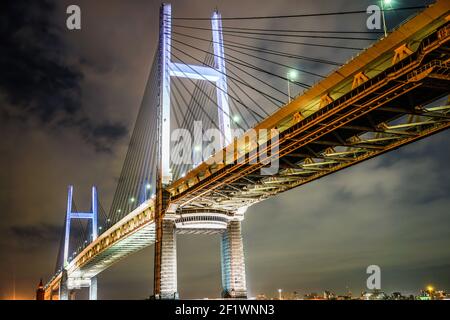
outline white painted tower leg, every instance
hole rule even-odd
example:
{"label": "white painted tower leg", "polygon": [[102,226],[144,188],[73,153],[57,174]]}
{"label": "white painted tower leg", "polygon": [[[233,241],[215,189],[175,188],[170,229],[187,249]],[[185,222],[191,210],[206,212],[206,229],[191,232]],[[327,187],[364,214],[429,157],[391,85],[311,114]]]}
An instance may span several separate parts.
{"label": "white painted tower leg", "polygon": [[161,288],[160,299],[178,299],[177,284],[177,256],[176,241],[175,224],[173,220],[163,220],[163,224],[161,262]]}
{"label": "white painted tower leg", "polygon": [[228,225],[227,229],[222,236],[221,248],[222,270],[222,283],[223,289],[222,296],[225,298],[247,298],[244,254],[243,243],[241,232],[241,221],[231,221]]}
{"label": "white painted tower leg", "polygon": [[97,300],[97,277],[93,277],[92,279],[91,277],[91,281],[89,289],[89,300]]}

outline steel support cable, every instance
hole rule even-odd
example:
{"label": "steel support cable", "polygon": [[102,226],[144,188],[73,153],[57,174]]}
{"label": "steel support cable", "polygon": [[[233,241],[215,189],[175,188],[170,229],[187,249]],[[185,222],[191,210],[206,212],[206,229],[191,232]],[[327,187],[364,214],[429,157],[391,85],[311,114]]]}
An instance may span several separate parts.
{"label": "steel support cable", "polygon": [[[272,97],[266,93],[265,93],[242,81],[234,79],[235,80],[259,93],[263,95],[266,95],[274,99],[274,100],[278,100],[281,104],[282,103],[281,101],[273,97]],[[178,51],[183,53],[187,56],[197,61],[200,61],[191,55],[185,52],[184,52],[176,47],[173,46],[171,47]],[[243,106],[256,114],[260,117],[263,118],[262,116],[255,111],[248,107],[243,104],[242,104]],[[228,78],[232,79],[234,78],[228,75],[227,76]],[[237,99],[230,95],[229,96],[230,98],[235,99]],[[226,75],[224,73],[219,71],[219,73]],[[193,68],[192,69],[195,71]],[[240,103],[241,105],[241,102],[239,102]]]}
{"label": "steel support cable", "polygon": [[[137,128],[141,132],[139,135],[139,139],[136,143],[137,149],[135,147],[135,163],[128,175],[130,177],[129,182],[124,188],[125,192],[122,202],[123,206],[127,209],[122,214],[127,214],[138,201],[138,197],[139,189],[142,188],[142,180],[141,182],[142,171],[145,170],[145,162],[149,147],[143,142],[151,136],[151,132],[155,133],[155,129],[154,126],[148,125],[147,116],[147,112],[151,112],[143,101],[142,108],[142,113],[140,114]],[[153,75],[149,78],[152,84],[148,93],[150,96],[150,101],[153,102],[158,85],[154,78],[158,75],[154,72]],[[152,138],[150,146],[153,146],[154,141]],[[145,150],[142,150],[143,146]],[[131,198],[129,198],[131,194]]]}
{"label": "steel support cable", "polygon": [[[269,113],[251,98],[249,94],[243,90],[243,88],[237,84],[237,83],[234,79],[230,78],[230,81],[255,104],[255,106],[263,112],[265,116],[269,116]],[[277,108],[281,107],[273,101],[271,96],[261,94],[261,96],[272,104]],[[239,75],[228,67],[227,72],[231,73],[233,75],[241,81],[239,82],[246,82]],[[230,63],[229,65],[233,67],[238,68],[237,67]],[[283,104],[283,102],[277,99],[275,100]],[[265,118],[261,117],[260,117],[261,120]],[[249,74],[249,75],[253,77],[253,75]],[[244,72],[248,74],[248,73],[244,71]],[[264,83],[266,82],[261,81]],[[240,68],[237,69],[240,70]]]}
{"label": "steel support cable", "polygon": [[[256,66],[245,60],[240,59],[228,53],[228,57],[229,56],[237,60],[232,60],[228,58],[224,59],[231,65],[238,69],[243,70],[237,67],[237,65],[239,65],[252,69],[261,73],[264,73],[277,78],[287,81],[289,80],[291,83],[296,85],[305,89],[308,89],[312,87],[308,84],[297,81],[290,80],[287,78],[264,69]],[[281,103],[282,103],[282,101],[275,99],[276,100]],[[274,100],[274,97],[270,97],[273,98]]]}
{"label": "steel support cable", "polygon": [[[205,110],[202,106],[207,104],[207,99],[212,96],[215,92],[214,88],[210,86],[208,95],[201,95],[197,94],[197,98],[193,97],[190,104],[194,102],[196,109],[194,112],[198,113],[199,110],[201,113],[205,114],[207,118],[207,122],[204,124],[202,120],[202,130],[201,134],[203,137],[203,129],[208,126],[212,125],[218,129],[220,128],[218,126],[212,118],[211,114]],[[188,164],[182,165],[177,167],[177,174],[180,176],[184,174],[194,163],[192,164]],[[206,90],[208,82],[202,81],[198,87],[202,87],[202,90]],[[198,119],[202,119],[201,114],[198,114],[192,117]],[[196,138],[194,135],[194,140],[191,142],[196,142]],[[190,128],[193,133],[195,128]],[[196,152],[195,147],[192,151],[192,152]],[[199,101],[201,103],[195,103]],[[196,88],[195,90],[199,91]],[[200,158],[203,160],[203,157]]]}
{"label": "steel support cable", "polygon": [[59,272],[62,269],[63,265],[64,244],[65,238],[65,233],[67,217],[67,212],[66,212],[64,221],[63,228],[62,232],[61,232],[59,244],[58,251],[55,268],[55,274]]}
{"label": "steel support cable", "polygon": [[[181,91],[179,91],[180,97],[183,98],[183,101],[187,107],[188,110],[190,114],[189,116],[184,118],[183,121],[182,127],[183,127],[187,124],[186,123],[194,119],[195,118],[194,113],[198,111],[202,104],[206,102],[206,101],[202,101],[202,103],[200,104],[195,103],[193,113],[191,109],[188,107],[192,104],[190,103],[188,104],[181,93]],[[192,103],[192,98],[195,97],[197,102],[201,97],[204,100],[206,99],[204,95],[201,94],[200,90],[196,87],[193,94],[192,93],[191,101]],[[208,55],[203,63],[203,65],[207,65],[212,62],[212,56]],[[203,110],[202,110],[207,116],[211,122],[215,124],[216,128],[218,128],[218,126],[208,114]],[[202,81],[199,87],[201,86],[206,89],[205,84],[209,82],[206,82]]]}
{"label": "steel support cable", "polygon": [[[227,55],[231,57],[236,60],[231,60],[228,58],[224,58],[225,61],[231,64],[236,68],[242,72],[243,72],[269,87],[282,94],[286,96],[287,96],[287,94],[276,88],[264,81],[248,73],[240,68],[239,68],[234,65],[235,63],[241,65],[248,67],[252,67],[251,68],[256,70],[262,72],[278,77],[284,80],[288,80],[287,78],[283,78],[283,77],[267,71],[253,65],[248,62],[238,58],[232,55],[229,54]],[[172,40],[174,41],[197,50],[202,52],[206,52],[207,54],[207,51],[185,43],[181,41],[174,39]],[[276,100],[280,103],[283,104],[283,102],[271,96],[270,97],[275,100]],[[310,87],[306,84],[302,84],[301,86],[307,86],[308,89]],[[236,77],[236,73],[232,74]],[[212,54],[216,57],[218,55]],[[246,54],[244,53],[240,53],[244,55]],[[274,102],[272,101],[268,100],[272,103]],[[295,81],[292,82],[295,83]],[[236,61],[239,60],[241,61]]]}
{"label": "steel support cable", "polygon": [[[250,50],[253,49],[253,51],[259,52],[263,51],[269,53],[269,52],[276,55],[289,57],[295,59],[308,61],[339,66],[343,64],[341,63],[323,59],[312,58],[310,57],[291,54],[285,54],[285,53],[270,49],[262,49],[257,47],[242,43],[224,39],[224,48],[230,48],[237,47],[237,48]],[[186,34],[180,34],[180,35],[202,41],[212,42],[213,43],[217,43],[216,41],[212,41],[202,38]]]}
{"label": "steel support cable", "polygon": [[[242,49],[251,50],[257,52],[261,52],[270,53],[274,55],[286,57],[294,59],[303,60],[307,61],[320,63],[334,65],[339,66],[343,64],[341,63],[328,60],[309,57],[290,53],[286,53],[270,49],[264,49],[234,41],[230,40],[224,40],[224,47],[234,47]],[[212,41],[186,34],[178,33],[181,35],[195,39],[203,41],[207,41],[213,43],[217,43],[216,41]],[[177,32],[172,32],[175,33]]]}
{"label": "steel support cable", "polygon": [[[130,179],[129,175],[134,165],[136,160],[133,154],[135,151],[134,145],[138,144],[139,139],[141,135],[141,121],[138,121],[143,118],[143,114],[145,110],[145,106],[142,104],[138,113],[134,130],[132,136],[130,140],[130,145],[127,151],[125,161],[116,191],[111,209],[110,215],[113,215],[112,220],[116,223],[121,217],[123,210],[123,215],[129,206],[124,207],[124,205],[127,205],[127,194],[129,191],[129,183]],[[149,88],[147,84],[151,83],[150,94],[154,89],[157,84],[154,80],[156,74],[157,68],[156,64],[159,59],[155,58],[153,63],[148,80],[146,87],[146,91]],[[119,209],[122,212],[118,212]]]}
{"label": "steel support cable", "polygon": [[[380,35],[385,33],[382,31],[355,31],[345,30],[341,31],[335,30],[303,30],[281,29],[269,29],[259,28],[237,27],[233,27],[223,26],[222,29],[225,30],[229,29],[232,30],[258,31],[280,32],[295,33],[305,33],[328,34],[380,34]],[[172,25],[175,26],[177,25]]]}
{"label": "steel support cable", "polygon": [[[235,63],[248,67],[257,68],[249,63],[244,63],[233,60],[227,58],[223,59],[230,65],[232,65],[239,70],[274,90],[279,92],[287,96],[287,94],[274,87],[268,83],[243,70],[235,65]],[[285,104],[281,101],[269,95],[258,90],[255,90],[271,103],[275,105],[278,109],[280,107],[274,102],[271,99],[275,100],[281,104]],[[247,82],[246,82],[237,74],[231,70],[227,70],[243,84],[248,87],[250,87]],[[273,76],[278,76],[274,74],[261,69],[262,70],[257,70],[262,72],[267,73]],[[205,52],[207,51],[194,47],[187,44],[186,45],[200,51]],[[268,116],[267,112],[263,109],[257,104],[258,108],[261,110]],[[233,77],[226,76],[228,77],[235,82]],[[233,56],[232,56],[233,59],[239,59]],[[216,57],[218,55],[212,54]],[[279,77],[283,78],[280,75]],[[184,43],[180,41],[179,42]],[[178,40],[173,40],[176,41]],[[230,56],[232,55],[227,55]],[[286,80],[288,79],[283,79]],[[253,89],[255,88],[250,88]]]}
{"label": "steel support cable", "polygon": [[[229,73],[235,77],[228,75],[226,76],[231,80],[236,81],[245,86],[255,91],[265,97],[269,102],[273,104],[279,108],[277,104],[269,99],[272,99],[284,106],[284,102],[272,96],[267,93],[260,90],[250,85],[234,72],[228,68]],[[254,66],[246,62],[247,63],[237,63],[239,64],[261,72],[266,73],[284,80],[288,80],[287,79]],[[268,86],[277,91],[280,91],[272,86],[261,79],[258,79],[258,81],[263,83]],[[237,68],[232,62],[234,62],[226,57],[224,60],[230,64]],[[268,113],[257,104],[256,106],[266,114]],[[264,118],[258,114],[258,115],[262,120]],[[250,74],[239,68],[242,71],[248,74]],[[193,59],[198,60],[191,56]],[[296,84],[298,82],[292,82]]]}
{"label": "steel support cable", "polygon": [[[254,99],[249,96],[251,95],[249,95],[238,86],[231,80],[233,85],[240,89],[241,93],[242,91],[250,101],[259,107],[259,106],[255,101]],[[241,100],[242,100],[239,96],[239,94],[234,90],[232,85],[230,84],[228,87],[232,94],[236,96]],[[251,127],[246,118],[246,117],[241,116],[244,121],[247,128],[246,127],[247,131]],[[239,107],[232,101],[234,103],[232,103],[238,114],[239,113],[241,115],[243,114],[239,111]],[[259,121],[252,113],[248,113],[252,116],[256,123]],[[234,122],[232,118],[232,122]]]}
{"label": "steel support cable", "polygon": [[[195,103],[196,107],[196,113],[200,112],[206,115],[207,121],[205,124],[202,120],[202,127],[212,125],[218,129],[218,126],[212,118],[210,114],[205,111],[203,106],[206,102],[206,95],[199,96],[198,94],[191,99]],[[175,173],[179,176],[181,176],[181,171],[186,172],[192,164],[182,164],[176,167],[176,171]],[[196,119],[200,119],[202,118],[200,114],[192,115],[192,120]],[[175,152],[179,152],[180,148],[184,146],[179,143],[178,148],[174,148]],[[207,96],[211,96],[211,95],[215,88],[209,88],[209,93]],[[187,140],[184,144],[186,147]],[[193,122],[188,120],[185,122]],[[189,129],[193,131],[193,128],[189,128]],[[191,149],[191,151],[195,151],[195,149]],[[203,84],[201,82],[200,86]],[[201,134],[203,135],[203,130]],[[193,140],[192,143],[196,140]],[[204,89],[206,90],[206,86]],[[206,82],[203,83],[206,84]]]}
{"label": "steel support cable", "polygon": [[300,69],[290,66],[274,61],[264,58],[260,57],[250,54],[234,49],[228,49],[236,52],[257,59],[267,62],[277,65],[300,72],[310,75],[318,77],[323,79],[325,76],[312,72],[306,70]]}
{"label": "steel support cable", "polygon": [[[201,113],[205,114],[209,121],[207,125],[213,124],[217,129],[219,128],[215,121],[211,117],[204,109],[203,105],[206,103],[206,96],[201,94],[200,87],[206,90],[206,85],[210,82],[201,81],[197,88],[196,86],[191,96],[191,100],[188,104],[181,93],[181,89],[180,91],[174,81],[174,86],[176,90],[183,102],[186,106],[188,115],[183,118],[183,122],[182,127],[185,128],[186,124],[191,122],[196,119],[200,119],[202,118],[198,111],[201,111]],[[208,65],[212,63],[212,55],[207,55],[202,65]],[[182,169],[180,165],[176,170],[175,174],[179,174]],[[214,88],[210,88],[210,92],[213,91]],[[190,109],[193,103],[193,110]],[[193,114],[197,112],[197,115]],[[212,95],[210,93],[208,96]]]}
{"label": "steel support cable", "polygon": [[[240,98],[238,92],[237,94],[235,90],[233,90],[233,86],[234,86],[242,93],[256,106],[267,116],[271,115],[265,110],[265,109],[261,107],[259,103],[257,103],[253,97],[249,94],[238,84],[232,79],[230,79],[230,89],[232,93]],[[260,122],[258,121],[265,119],[263,118],[257,118],[254,114],[250,113],[250,114],[256,122]],[[266,96],[262,96],[263,98],[268,99]],[[239,106],[235,105],[236,109],[237,108]],[[278,109],[278,105],[274,105],[277,107]],[[230,71],[232,70],[227,70]]]}
{"label": "steel support cable", "polygon": [[[154,126],[149,125],[149,121],[144,121],[143,134],[142,139],[139,144],[139,149],[137,153],[139,159],[136,165],[134,172],[132,173],[133,179],[131,183],[131,188],[130,192],[133,199],[134,197],[134,201],[130,200],[128,212],[134,210],[140,203],[139,197],[141,192],[143,188],[145,188],[143,179],[148,162],[149,158],[149,154],[148,154],[154,143],[153,134],[156,134]],[[144,115],[144,119],[147,119],[147,111]],[[150,143],[146,142],[150,139]]]}
{"label": "steel support cable", "polygon": [[[264,84],[284,96],[288,97],[288,94],[287,94],[279,89],[257,77],[256,76],[251,74],[248,72],[237,66],[233,63],[230,63],[228,64],[240,71],[254,79]],[[228,71],[234,75],[234,76],[239,78],[239,77],[236,73],[231,70]],[[274,104],[279,108],[281,107],[275,103],[272,101],[270,101]],[[275,100],[279,102],[282,104],[284,104],[283,102],[277,99]],[[254,68],[251,66],[245,66],[252,69]],[[263,72],[260,70],[255,70],[261,72]]]}
{"label": "steel support cable", "polygon": [[[249,35],[268,36],[280,37],[299,38],[323,39],[335,40],[339,40],[372,41],[377,40],[377,38],[357,37],[330,36],[303,35],[297,34],[288,34],[268,32],[262,32],[240,31],[232,31],[222,30],[222,33],[226,35],[243,34]],[[186,29],[197,30],[212,31],[210,32],[216,31],[220,31],[220,30],[209,28],[199,27],[195,27],[183,25],[173,25],[173,27],[177,27]]]}
{"label": "steel support cable", "polygon": [[[352,47],[333,45],[320,44],[312,43],[298,42],[283,40],[272,39],[253,37],[249,36],[237,35],[227,35],[229,36],[260,41],[264,41],[277,43],[290,44],[304,46],[321,47],[337,49],[351,50],[360,51],[364,49],[360,47]],[[175,34],[193,38],[197,38],[197,37],[173,31],[172,33]]]}
{"label": "steel support cable", "polygon": [[[79,247],[80,249],[84,243],[85,240],[90,242],[91,241],[92,241],[91,237],[87,236],[91,233],[86,234],[85,227],[84,228],[80,220],[81,219],[70,219],[72,220],[70,221],[75,220],[74,222],[76,225],[78,229],[79,234],[77,234],[73,235],[73,240],[75,240],[75,248],[70,248],[70,242],[69,245],[69,255],[70,257],[74,256],[70,253],[74,253],[79,251]],[[71,212],[79,212],[77,208],[74,199],[73,201],[73,207],[74,211]],[[88,226],[89,228],[89,221],[86,227],[86,230]],[[70,236],[69,238],[69,243],[70,241]]]}
{"label": "steel support cable", "polygon": [[[188,116],[183,118],[183,122],[182,127],[184,127],[188,122],[193,120],[200,115],[194,115],[195,112],[201,111],[207,116],[211,123],[212,123],[218,128],[218,126],[210,116],[206,112],[202,106],[205,102],[206,98],[200,90],[200,86],[206,89],[206,84],[210,82],[202,81],[198,87],[195,87],[193,94],[191,96],[191,102],[189,103],[184,99],[184,95],[182,95],[180,90],[176,87],[178,93],[182,99],[187,108]],[[207,65],[208,59],[211,60],[209,56],[208,56],[203,64],[203,65]],[[195,105],[192,111],[190,107],[193,101]],[[199,100],[204,100],[200,103],[198,103]],[[187,91],[188,95],[191,92]],[[180,83],[182,81],[179,79]]]}
{"label": "steel support cable", "polygon": [[[228,62],[232,62],[244,66],[251,67],[251,68],[271,75],[282,79],[286,81],[288,80],[287,78],[273,73],[253,65],[247,61],[238,58],[228,53],[227,55],[240,61],[232,60],[228,58],[223,58]],[[275,62],[262,58],[247,54],[247,53],[230,48],[226,48],[239,53],[245,55],[251,56],[261,60],[265,60],[272,63],[280,65],[286,68],[293,69],[302,72],[306,73],[310,73],[310,72],[293,68],[289,66]],[[204,50],[175,39],[171,39],[174,41],[184,45],[200,51],[208,52]],[[311,86],[307,84],[296,81],[290,81],[292,83],[305,88],[305,89],[309,89]],[[312,74],[321,78],[325,78],[324,76],[316,74]],[[200,40],[202,38],[197,38]]]}
{"label": "steel support cable", "polygon": [[[206,82],[207,80],[208,82],[207,78],[200,74],[193,68],[191,67],[187,64],[181,59],[174,54],[172,55],[183,64],[187,65],[193,71],[198,75],[204,78]],[[223,110],[216,102],[209,97],[208,97],[210,101],[218,107],[222,112],[229,117],[231,116]],[[190,78],[187,79],[193,84],[193,85],[197,87],[197,84]],[[236,101],[239,101],[239,103],[243,105],[247,108],[249,108],[248,107],[244,105],[244,104],[235,98],[229,95],[227,95],[231,98],[236,99]],[[179,70],[180,71],[183,73],[184,73],[183,71]],[[242,126],[241,129],[243,129]],[[184,85],[182,82],[181,83]]]}
{"label": "steel support cable", "polygon": [[[146,180],[150,185],[150,188],[145,187],[144,191],[145,199],[148,199],[148,197],[151,197],[152,187],[155,191],[156,180],[156,176],[155,178],[157,167],[157,151],[158,147],[157,143],[157,139],[152,139],[152,143],[150,151],[151,153],[151,158],[149,164],[148,171],[145,176]],[[157,108],[151,108],[150,110],[151,112],[150,117],[155,120],[155,123],[149,124],[154,127],[152,127],[156,135],[158,134],[158,129],[157,120],[158,122]],[[160,98],[159,87],[158,85],[157,93],[154,97],[154,102],[156,106],[159,106]],[[155,82],[158,83],[159,74],[157,72]]]}
{"label": "steel support cable", "polygon": [[[144,134],[143,139],[140,143],[141,146],[141,150],[137,152],[140,158],[140,160],[137,165],[136,171],[133,173],[134,179],[132,183],[132,187],[131,194],[135,201],[130,203],[130,210],[132,210],[140,204],[139,198],[142,192],[145,188],[144,184],[145,172],[148,167],[150,156],[149,158],[149,153],[153,147],[155,140],[151,138],[155,133],[155,126],[152,126],[150,122],[144,120]],[[156,81],[152,81],[154,85],[151,92],[152,93],[151,98],[154,98],[157,84]],[[149,119],[151,112],[147,107],[144,114],[144,119]],[[146,142],[150,139],[150,143]],[[144,146],[143,152],[142,150],[142,146]]]}
{"label": "steel support cable", "polygon": [[[207,116],[210,121],[215,124],[218,129],[219,129],[219,127],[210,116],[210,115],[206,113],[206,112],[203,108],[201,103],[199,103],[197,98],[193,97],[192,97],[194,101]],[[194,86],[194,87],[199,89],[204,95],[206,97],[210,100],[219,108],[223,111],[204,91],[200,88],[199,87],[192,79],[188,78],[188,79]],[[181,84],[185,90],[185,91],[189,93],[189,91],[188,89],[182,81],[180,81]],[[186,103],[183,96],[179,93],[182,98],[184,103]],[[183,61],[181,60],[174,55],[178,60]],[[184,72],[179,69],[183,74]],[[207,81],[206,78],[205,81]]]}
{"label": "steel support cable", "polygon": [[[187,142],[183,140],[183,144],[178,144],[173,148],[172,152],[176,154],[177,153],[181,150],[179,149],[185,150],[184,146],[186,146]],[[179,103],[177,96],[175,94],[173,91],[174,105],[175,106],[181,110],[181,106],[180,108]],[[177,177],[179,173],[179,166],[175,166],[174,164],[174,168],[173,173],[175,177]],[[178,127],[182,129],[184,129],[184,125],[182,128],[179,122],[178,124]],[[175,89],[175,84],[173,81],[173,85]],[[186,107],[189,111],[190,108],[186,106]],[[183,116],[183,119],[187,118]]]}
{"label": "steel support cable", "polygon": [[184,127],[189,121],[199,117],[193,113],[199,109],[201,109],[205,115],[209,118],[210,122],[214,124],[218,130],[219,127],[201,106],[204,103],[201,103],[197,102],[202,98],[197,94],[194,96],[192,96],[196,98],[194,100],[196,105],[196,109],[192,110],[189,107],[189,105],[184,98],[184,97],[175,82],[174,83],[174,87],[176,91],[180,97],[183,101],[183,102],[187,107],[187,108],[189,115],[183,118],[182,126],[180,127],[184,128]]}
{"label": "steel support cable", "polygon": [[[138,125],[138,120],[137,120],[131,137],[130,142],[122,169],[116,189],[112,205],[110,211],[110,218],[114,224],[120,219],[118,214],[120,209],[125,211],[125,208],[121,208],[123,205],[122,200],[125,192],[124,188],[125,184],[128,179],[128,175],[130,168],[131,164],[134,160],[132,155],[134,150],[133,150],[132,146],[135,142],[138,131],[136,126]],[[138,119],[141,113],[141,109],[138,113]]]}
{"label": "steel support cable", "polygon": [[[321,13],[302,14],[288,15],[259,16],[235,17],[221,17],[220,20],[250,20],[273,19],[298,18],[315,17],[338,16],[342,15],[365,14],[367,13],[367,10],[355,10],[351,11],[341,11]],[[392,11],[418,10],[427,8],[428,7],[423,5],[421,6],[415,6],[395,8],[385,10],[385,12]],[[211,17],[206,18],[198,17],[199,18],[193,17],[172,17],[173,20],[195,20],[199,21],[206,20],[212,20]]]}
{"label": "steel support cable", "polygon": [[[253,112],[259,116],[261,117],[261,115],[260,115],[250,108],[241,102],[241,101],[230,95],[222,89],[216,87],[223,92],[228,95],[229,98],[233,99],[243,106],[251,112]],[[205,76],[200,74],[193,68],[187,64],[181,59],[174,54],[173,54],[175,58],[176,58],[186,65],[193,71],[198,75],[202,77],[204,80],[209,81]],[[177,48],[172,46],[172,48],[183,53],[188,56],[199,62],[199,60],[186,53],[181,50]],[[224,112],[221,107],[216,104],[217,107],[223,112]],[[219,72],[223,74],[225,73],[221,72]],[[209,99],[211,100],[210,96]],[[215,103],[214,101],[211,102]],[[244,83],[243,83],[244,85],[246,84]],[[230,115],[228,114],[227,114],[228,116]],[[188,79],[191,80],[193,79]]]}
{"label": "steel support cable", "polygon": [[[135,182],[135,178],[134,175],[139,164],[140,160],[138,154],[143,144],[142,141],[145,135],[144,136],[145,129],[142,128],[142,124],[140,119],[144,118],[145,110],[144,106],[142,106],[139,115],[139,119],[137,123],[136,129],[136,135],[134,139],[130,142],[129,148],[132,148],[132,151],[128,169],[125,173],[125,181],[122,187],[121,198],[119,198],[120,209],[123,215],[127,214],[130,209],[130,204],[136,201],[134,197],[132,189]],[[129,197],[131,193],[132,198]]]}
{"label": "steel support cable", "polygon": [[237,48],[255,52],[259,53],[263,53],[270,54],[276,56],[297,60],[301,60],[314,63],[325,64],[335,66],[341,66],[342,63],[324,59],[314,58],[299,55],[295,55],[290,53],[284,53],[276,50],[259,48],[254,46],[248,45],[247,44],[233,45],[233,44],[240,44],[237,42],[232,41],[226,40],[228,41],[224,41],[224,47],[228,49],[233,48]]}

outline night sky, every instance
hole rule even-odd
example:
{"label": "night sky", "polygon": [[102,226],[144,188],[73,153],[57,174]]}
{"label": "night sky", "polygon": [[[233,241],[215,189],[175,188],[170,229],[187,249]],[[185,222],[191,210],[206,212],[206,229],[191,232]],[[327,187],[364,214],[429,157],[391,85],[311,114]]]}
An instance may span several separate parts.
{"label": "night sky", "polygon": [[[107,210],[110,206],[142,97],[158,38],[159,1],[144,0],[52,1],[4,1],[0,1],[0,211],[0,299],[12,298],[15,282],[16,298],[32,298],[40,278],[49,279],[54,269],[65,212],[67,185],[74,184],[77,204],[84,209],[89,209],[90,186],[98,185],[100,201]],[[278,196],[250,208],[243,224],[248,288],[251,296],[261,293],[274,296],[278,288],[302,293],[332,290],[342,294],[349,289],[358,295],[365,287],[367,266],[375,264],[382,268],[382,289],[387,292],[398,291],[414,294],[429,283],[450,291],[450,166],[450,132],[444,132],[414,144]],[[364,10],[375,1],[327,0],[226,0],[217,1],[195,0],[173,0],[173,11],[176,16],[208,17],[216,6],[226,16],[268,15],[353,10]],[[178,276],[180,296],[187,298],[220,297],[220,236],[178,236]],[[153,278],[153,248],[149,247],[117,264],[99,276],[99,299],[142,299],[151,295]],[[297,21],[297,28],[342,29],[364,30],[366,15],[346,19],[335,17]],[[66,7],[77,3],[82,9],[82,31],[70,31],[65,28]],[[324,57],[345,61],[352,56],[329,51]],[[432,1],[396,0],[398,6],[421,5]],[[390,22],[403,20],[406,16],[395,15]],[[315,55],[303,48],[297,53]],[[277,22],[269,21],[267,28],[275,27]],[[87,297],[84,289],[79,297]]]}

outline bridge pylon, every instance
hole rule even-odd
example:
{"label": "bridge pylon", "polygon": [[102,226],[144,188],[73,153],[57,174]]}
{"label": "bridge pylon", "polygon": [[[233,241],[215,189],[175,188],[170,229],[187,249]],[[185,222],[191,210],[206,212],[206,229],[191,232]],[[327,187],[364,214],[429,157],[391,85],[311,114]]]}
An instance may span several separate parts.
{"label": "bridge pylon", "polygon": [[[98,200],[97,189],[94,185],[92,188],[92,206],[90,212],[74,212],[72,207],[73,203],[73,187],[71,184],[68,188],[68,193],[66,217],[65,227],[64,244],[63,267],[63,271],[59,288],[59,296],[60,300],[67,300],[71,297],[70,290],[70,283],[73,282],[67,275],[67,268],[69,265],[69,247],[71,227],[71,221],[74,219],[89,220],[91,223],[91,241],[95,241],[98,236]],[[90,279],[81,279],[85,287],[87,282],[90,289],[89,300],[97,300],[97,280],[95,276]]]}
{"label": "bridge pylon", "polygon": [[[165,2],[161,7],[160,14],[160,32],[159,55],[161,84],[159,130],[160,147],[159,152],[159,163],[156,186],[155,227],[156,232],[154,272],[154,299],[178,299],[177,284],[176,236],[178,230],[176,221],[180,218],[177,214],[176,210],[172,212],[167,212],[169,204],[169,196],[165,189],[173,179],[170,167],[170,121],[171,77],[187,78],[195,80],[204,80],[214,82],[216,86],[218,113],[218,120],[221,137],[220,143],[223,148],[232,142],[230,111],[223,39],[221,14],[216,10],[212,14],[211,21],[214,61],[214,67],[199,65],[188,65],[171,61],[172,21],[172,6]],[[224,236],[224,247],[222,251],[227,257],[222,264],[225,268],[225,279],[232,279],[238,270],[243,270],[243,274],[239,275],[237,281],[224,281],[224,290],[230,292],[230,296],[241,296],[246,295],[245,286],[245,272],[243,263],[243,251],[236,250],[239,237],[242,246],[242,239],[240,235],[240,222],[238,227],[233,223],[230,231],[226,231],[226,226],[222,226],[221,232],[229,236]],[[237,252],[241,259],[234,259]],[[239,265],[238,260],[242,261]]]}

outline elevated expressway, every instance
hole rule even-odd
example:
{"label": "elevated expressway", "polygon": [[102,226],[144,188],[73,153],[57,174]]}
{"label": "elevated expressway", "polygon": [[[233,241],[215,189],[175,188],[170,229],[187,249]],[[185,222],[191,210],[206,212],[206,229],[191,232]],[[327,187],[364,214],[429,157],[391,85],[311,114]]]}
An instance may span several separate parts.
{"label": "elevated expressway", "polygon": [[[255,127],[255,129],[278,129],[279,135],[275,143],[267,143],[267,139],[260,137],[258,152],[255,145],[243,143],[245,150],[235,150],[229,147],[213,157],[227,157],[238,161],[228,164],[202,163],[181,179],[172,183],[167,189],[170,195],[167,213],[171,215],[180,229],[185,225],[203,221],[209,225],[204,232],[213,233],[226,227],[226,221],[242,218],[245,208],[270,197],[333,173],[449,128],[450,124],[450,109],[448,101],[438,105],[432,103],[448,97],[450,89],[450,1],[440,0],[395,30],[387,37],[376,43]],[[55,275],[46,285],[46,299],[57,298],[62,278],[66,277],[69,289],[84,287],[90,279],[121,259],[155,242],[155,200],[151,199],[141,205],[101,235],[73,259],[67,267],[66,272]],[[260,152],[275,146],[277,151],[270,154],[271,158],[279,160],[280,169],[277,174],[268,176],[261,175],[260,170],[265,165],[259,161],[252,161]]]}

